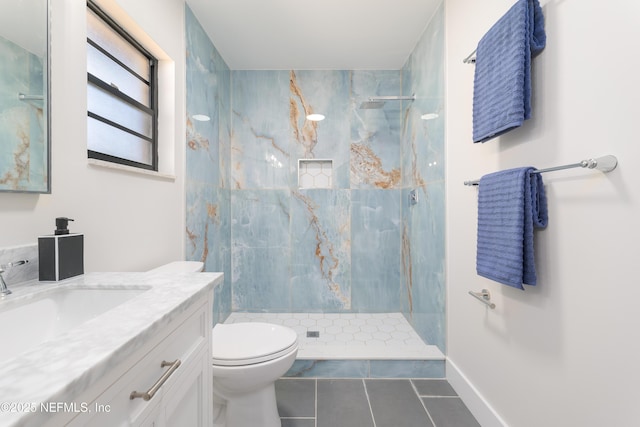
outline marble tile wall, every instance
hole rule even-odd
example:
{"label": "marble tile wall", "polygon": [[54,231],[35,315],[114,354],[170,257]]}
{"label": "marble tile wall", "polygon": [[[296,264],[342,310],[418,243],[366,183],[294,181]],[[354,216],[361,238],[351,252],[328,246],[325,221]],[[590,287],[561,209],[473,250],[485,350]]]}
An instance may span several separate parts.
{"label": "marble tile wall", "polygon": [[291,310],[300,312],[311,311],[339,311],[350,310],[352,306],[352,276],[351,272],[352,250],[351,240],[353,232],[350,228],[351,200],[350,191],[345,189],[334,189],[330,190],[318,189],[316,190],[292,190],[291,233],[292,252],[291,261]]}
{"label": "marble tile wall", "polygon": [[[205,271],[224,272],[224,285],[216,287],[213,314],[214,322],[224,320],[231,311],[231,248],[229,172],[230,144],[230,70],[206,34],[189,7],[185,5],[187,110],[186,121],[186,175],[185,179],[186,215],[186,259],[205,262]],[[209,121],[195,120],[196,114],[209,117]]]}
{"label": "marble tile wall", "polygon": [[[399,310],[400,286],[399,274],[400,250],[401,175],[400,170],[401,102],[389,103],[379,110],[361,110],[358,105],[372,95],[401,94],[401,71],[234,71],[232,75],[233,123],[231,141],[232,185],[233,309],[259,311],[380,311]],[[302,159],[331,159],[333,163],[332,189],[297,189],[298,161]],[[313,112],[323,113],[327,118],[320,122],[307,121],[304,116]]]}
{"label": "marble tile wall", "polygon": [[[402,311],[426,341],[444,347],[444,137],[443,133],[442,10],[436,15],[403,70],[354,71],[344,70],[312,71],[288,70],[230,71],[189,10],[187,16],[187,257],[206,261],[208,271],[224,271],[225,279],[216,313],[221,320],[230,311],[297,312],[381,312]],[[298,189],[298,159],[332,159],[333,169],[331,189]],[[361,109],[359,104],[372,95],[405,95],[416,93],[415,102],[388,101],[381,109]],[[407,193],[413,189],[420,191],[421,203],[410,208]],[[304,118],[311,112],[325,114],[326,120],[314,123]],[[419,118],[426,110],[440,114],[436,120],[424,121]],[[211,122],[193,122],[191,114],[209,114]]]}
{"label": "marble tile wall", "polygon": [[48,158],[45,134],[45,103],[41,100],[22,101],[18,99],[18,93],[29,95],[42,95],[44,91],[44,68],[43,59],[31,53],[8,40],[0,37],[0,61],[2,68],[0,75],[0,143],[0,190],[22,191],[20,190],[46,191],[48,177],[47,166]]}
{"label": "marble tile wall", "polygon": [[401,304],[400,272],[401,264],[401,213],[403,205],[401,197],[402,191],[398,189],[386,190],[368,189],[364,190],[352,190],[351,224],[352,234],[352,294],[354,311],[363,312],[389,312],[400,310]]}
{"label": "marble tile wall", "polygon": [[[444,223],[445,217],[444,180],[444,7],[442,4],[427,26],[424,33],[403,68],[403,94],[416,93],[416,100],[406,105],[403,112],[402,165],[403,200],[407,200],[411,189],[417,189],[419,200],[417,205],[408,205],[402,212],[402,296],[403,312],[412,325],[427,342],[437,345],[445,353],[445,272]],[[420,119],[423,114],[437,114],[437,117],[426,120]]]}
{"label": "marble tile wall", "polygon": [[382,108],[366,109],[359,108],[361,102],[366,100],[371,96],[401,95],[401,71],[356,71],[352,73],[351,85],[353,104],[351,123],[351,188],[358,189],[392,189],[401,187],[401,153],[400,146],[402,101],[387,101]]}

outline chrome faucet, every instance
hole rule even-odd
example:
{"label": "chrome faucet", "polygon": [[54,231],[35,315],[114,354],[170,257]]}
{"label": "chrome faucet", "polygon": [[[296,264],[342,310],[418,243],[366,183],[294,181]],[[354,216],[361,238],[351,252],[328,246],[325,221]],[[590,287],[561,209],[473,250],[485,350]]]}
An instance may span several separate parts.
{"label": "chrome faucet", "polygon": [[12,293],[8,288],[6,283],[2,275],[6,270],[6,269],[25,264],[29,262],[28,260],[19,260],[21,261],[11,262],[4,265],[0,265],[0,297],[4,297]]}

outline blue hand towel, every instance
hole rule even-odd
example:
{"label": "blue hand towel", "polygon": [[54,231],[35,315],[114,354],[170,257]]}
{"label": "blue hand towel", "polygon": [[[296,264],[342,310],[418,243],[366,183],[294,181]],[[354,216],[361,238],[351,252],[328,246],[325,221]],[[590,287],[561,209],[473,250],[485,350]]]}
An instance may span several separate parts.
{"label": "blue hand towel", "polygon": [[477,256],[476,267],[478,275],[524,290],[523,284],[536,285],[537,280],[534,261],[533,232],[534,228],[545,228],[548,220],[546,198],[542,178],[539,173],[530,173],[536,169],[530,167],[505,170],[483,176],[479,182],[478,205]]}
{"label": "blue hand towel", "polygon": [[531,118],[531,58],[536,56],[545,47],[546,39],[544,28],[544,18],[538,0],[519,0],[487,33],[479,42],[476,53],[473,108],[473,142],[484,142],[523,124],[524,120]]}

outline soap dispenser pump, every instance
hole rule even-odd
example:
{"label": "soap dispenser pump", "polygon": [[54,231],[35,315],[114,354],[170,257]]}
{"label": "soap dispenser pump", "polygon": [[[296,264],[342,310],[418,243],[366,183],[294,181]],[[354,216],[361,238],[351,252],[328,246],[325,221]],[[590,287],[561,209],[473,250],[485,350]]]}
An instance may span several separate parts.
{"label": "soap dispenser pump", "polygon": [[65,217],[59,217],[57,218],[56,219],[56,229],[54,233],[54,235],[65,235],[69,234],[68,226],[68,222],[70,221],[74,221],[73,219]]}
{"label": "soap dispenser pump", "polygon": [[39,281],[57,281],[80,275],[84,273],[83,257],[84,241],[84,234],[74,233],[70,233],[67,222],[75,220],[65,217],[59,217],[55,219],[56,228],[53,235],[41,236],[38,239],[39,263]]}

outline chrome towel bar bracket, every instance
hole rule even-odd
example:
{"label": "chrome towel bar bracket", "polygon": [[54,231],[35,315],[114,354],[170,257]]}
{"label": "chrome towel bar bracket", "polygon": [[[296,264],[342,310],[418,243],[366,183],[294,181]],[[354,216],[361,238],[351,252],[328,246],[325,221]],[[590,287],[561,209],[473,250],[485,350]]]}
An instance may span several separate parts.
{"label": "chrome towel bar bracket", "polygon": [[475,64],[476,60],[475,54],[476,54],[477,49],[473,49],[475,50],[470,54],[464,59],[463,58],[463,63],[468,64]]}
{"label": "chrome towel bar bracket", "polygon": [[487,289],[483,289],[479,292],[476,292],[470,291],[467,293],[487,305],[490,309],[495,309],[495,304],[490,301],[491,295],[490,297],[490,293]]}

